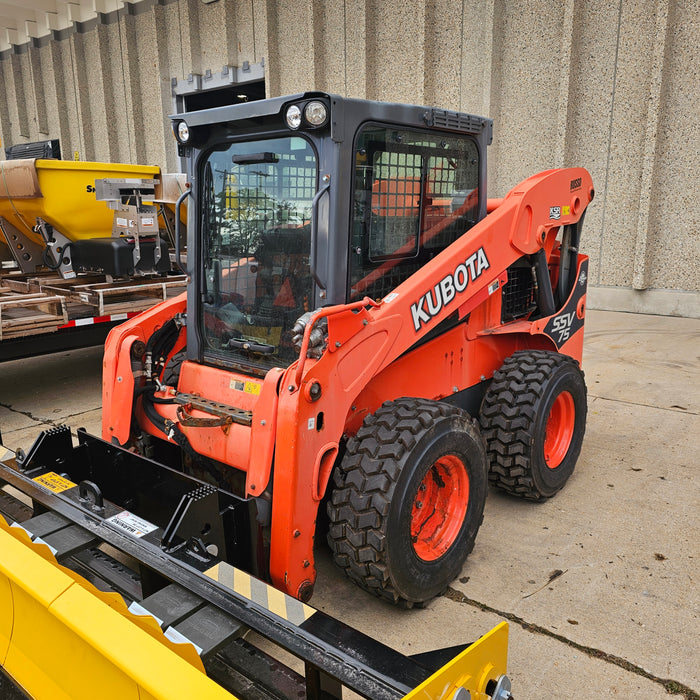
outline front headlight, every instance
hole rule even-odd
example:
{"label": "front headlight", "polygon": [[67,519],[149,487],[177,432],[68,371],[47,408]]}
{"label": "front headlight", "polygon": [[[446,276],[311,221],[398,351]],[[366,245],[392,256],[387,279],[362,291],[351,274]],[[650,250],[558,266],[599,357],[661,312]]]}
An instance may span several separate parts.
{"label": "front headlight", "polygon": [[190,138],[190,131],[188,126],[185,121],[179,121],[176,127],[176,137],[179,142],[184,144],[188,142]]}
{"label": "front headlight", "polygon": [[286,116],[286,121],[289,127],[295,130],[299,128],[301,124],[301,120],[302,116],[301,111],[297,105],[292,105],[287,109]]}
{"label": "front headlight", "polygon": [[304,117],[308,123],[316,127],[321,126],[326,122],[328,115],[327,108],[325,104],[319,101],[311,101],[306,106],[304,110]]}

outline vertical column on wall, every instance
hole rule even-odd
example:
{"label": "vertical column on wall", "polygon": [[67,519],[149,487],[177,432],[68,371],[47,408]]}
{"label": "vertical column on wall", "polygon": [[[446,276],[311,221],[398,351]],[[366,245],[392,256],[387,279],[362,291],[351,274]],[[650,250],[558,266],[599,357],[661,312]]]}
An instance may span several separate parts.
{"label": "vertical column on wall", "polygon": [[86,135],[86,140],[91,143],[91,151],[86,153],[86,158],[98,161],[114,162],[119,160],[119,141],[112,80],[112,69],[116,55],[112,51],[110,36],[113,30],[110,25],[98,24],[95,29],[82,35],[82,44],[83,60],[77,67],[79,82],[78,86],[79,102],[88,102],[90,111],[85,110],[84,114],[89,115],[89,121],[83,119],[83,130]]}
{"label": "vertical column on wall", "polygon": [[[422,104],[424,100],[424,86],[426,18],[426,8],[424,3],[396,2],[387,3],[383,0],[367,0],[366,22],[367,32],[367,98],[372,99]],[[397,50],[396,36],[407,43],[406,51]]]}
{"label": "vertical column on wall", "polygon": [[46,88],[42,66],[41,57],[41,49],[30,46],[28,52],[28,58],[31,81],[32,100],[31,101],[32,111],[34,112],[36,121],[36,128],[39,135],[45,136],[49,134],[46,101]]}
{"label": "vertical column on wall", "polygon": [[266,97],[272,96],[270,85],[271,76],[270,66],[271,62],[270,58],[268,42],[268,3],[254,0],[249,0],[252,6],[251,9],[253,29],[254,53],[254,60],[257,64],[265,60],[265,73]]}
{"label": "vertical column on wall", "polygon": [[72,159],[74,152],[83,155],[80,131],[80,124],[73,72],[72,49],[68,40],[62,41],[50,41],[47,47],[47,61],[52,67],[56,99],[55,104],[48,103],[51,109],[55,110],[53,118],[58,124],[62,155],[63,159]]}
{"label": "vertical column on wall", "polygon": [[574,0],[565,0],[562,4],[563,10],[558,61],[559,61],[558,80],[559,85],[558,98],[556,109],[556,141],[553,156],[552,167],[565,167],[566,163],[566,147],[568,131],[569,113],[569,106],[571,94],[571,59],[574,40]]}
{"label": "vertical column on wall", "polygon": [[[264,17],[259,17],[264,23],[265,42],[267,47],[265,72],[266,88],[266,97],[272,97],[281,95],[283,90],[283,81],[282,77],[279,32],[276,0],[267,0],[260,5],[264,5]],[[256,35],[257,31],[258,22],[256,22]]]}
{"label": "vertical column on wall", "polygon": [[137,153],[140,164],[163,165],[165,161],[165,140],[166,126],[164,115],[171,107],[169,96],[164,106],[163,95],[169,95],[170,86],[169,82],[170,70],[168,63],[168,54],[166,32],[161,13],[156,13],[157,6],[152,6],[134,18],[135,48],[137,59],[137,68],[132,64],[132,73],[138,73],[138,80],[135,85],[132,79],[131,86],[134,103],[138,103],[138,109],[134,109],[135,117],[138,111],[139,118],[135,123],[135,130],[143,130],[146,134],[142,150]]}
{"label": "vertical column on wall", "polygon": [[233,33],[229,47],[229,57],[228,64],[236,66],[241,66],[245,60],[253,63],[257,62],[255,40],[256,42],[254,12],[252,0],[246,0],[241,2],[227,3],[228,12],[232,17]]}
{"label": "vertical column on wall", "polygon": [[180,15],[179,22],[183,68],[184,74],[201,74],[203,70],[201,59],[201,51],[199,29],[199,12],[201,0],[179,0],[178,5]]}
{"label": "vertical column on wall", "polygon": [[464,0],[427,0],[425,7],[425,42],[423,96],[423,102],[428,105],[454,110],[461,110],[461,74],[462,70],[464,22]]}
{"label": "vertical column on wall", "polygon": [[559,138],[556,114],[561,103],[565,111],[566,95],[562,95],[562,45],[561,34],[571,34],[571,5],[555,3],[534,3],[529,0],[495,0],[491,84],[491,115],[494,119],[494,145],[491,151],[492,164],[498,169],[490,169],[493,196],[502,196],[520,181],[537,172],[551,168],[557,158]]}
{"label": "vertical column on wall", "polygon": [[0,60],[0,82],[3,86],[4,97],[0,101],[0,135],[3,147],[12,145],[14,137],[15,127],[17,120],[16,100],[13,99],[14,91],[14,83],[10,76],[12,70],[11,59]]}
{"label": "vertical column on wall", "polygon": [[35,80],[35,87],[40,84],[41,88],[37,89],[37,105],[41,104],[46,122],[45,130],[40,129],[47,137],[59,139],[63,157],[69,157],[70,151],[69,145],[66,140],[68,136],[64,133],[65,123],[64,125],[65,116],[58,108],[58,96],[59,84],[56,73],[51,45],[57,42],[48,42],[36,50],[36,62]]}
{"label": "vertical column on wall", "polygon": [[278,2],[274,0],[267,0],[267,37],[269,68],[265,75],[269,78],[268,95],[273,96],[301,92],[316,88],[314,33],[314,0],[298,0],[294,2]]}
{"label": "vertical column on wall", "polygon": [[23,138],[28,139],[30,135],[28,112],[24,88],[25,80],[23,74],[23,63],[27,58],[26,54],[13,54],[10,59],[8,69],[5,73],[5,90],[7,94],[7,98],[11,105],[10,112],[10,120],[13,127],[11,137],[19,142]]}
{"label": "vertical column on wall", "polygon": [[[161,76],[168,76],[172,79],[179,80],[186,78],[192,71],[189,62],[185,68],[185,52],[183,48],[183,42],[181,25],[183,13],[181,9],[182,0],[180,2],[165,4],[154,7],[157,29],[162,50],[167,52],[169,63],[167,72]],[[167,172],[174,172],[180,169],[175,146],[168,122],[164,126],[170,132],[166,138],[165,159],[165,168]],[[167,93],[167,99],[164,114],[166,116],[176,111],[173,101],[172,84],[168,80],[166,89]]]}
{"label": "vertical column on wall", "polygon": [[[348,61],[343,48],[347,46],[347,29],[346,0],[327,0],[326,2],[314,3],[313,10],[313,37],[315,72],[315,88],[335,94],[347,95],[347,78],[346,73]],[[356,18],[358,27],[361,33],[364,22],[364,15],[353,15],[350,16],[354,24]],[[353,70],[357,69],[364,80],[364,56],[352,58],[359,58],[360,62],[357,66],[353,65]],[[352,47],[353,52],[357,49]]]}
{"label": "vertical column on wall", "polygon": [[134,127],[127,97],[127,74],[125,57],[123,53],[122,24],[118,11],[112,11],[109,15],[102,15],[103,23],[97,27],[96,36],[99,66],[102,82],[102,92],[104,96],[104,114],[106,132],[103,149],[108,146],[108,157],[111,162],[132,162],[135,155],[133,151]]}
{"label": "vertical column on wall", "polygon": [[[80,138],[80,146],[78,150],[82,160],[95,160],[95,153],[94,134],[91,121],[91,95],[89,83],[89,74],[85,49],[86,35],[77,32],[72,34],[68,40],[70,48],[71,68],[73,80],[73,88],[76,106]],[[97,110],[97,104],[93,107]]]}
{"label": "vertical column on wall", "polygon": [[488,106],[488,116],[494,120],[494,140],[489,149],[488,162],[488,195],[493,197],[505,195],[505,191],[498,191],[495,186],[498,181],[502,133],[501,130],[502,95],[503,56],[505,28],[506,0],[492,0],[491,51],[489,63],[489,84],[484,86],[484,94],[488,88],[488,96],[484,98]]}
{"label": "vertical column on wall", "polygon": [[[678,305],[677,311],[685,315],[698,315],[700,290],[700,230],[696,215],[698,192],[698,156],[700,152],[700,111],[698,105],[697,77],[700,73],[700,54],[698,50],[698,19],[700,15],[700,0],[671,0],[668,4],[668,14],[661,88],[659,92],[658,125],[653,161],[653,177],[649,186],[651,191],[647,218],[641,225],[648,228],[644,253],[644,284],[649,288],[683,290],[695,295],[672,294]],[[694,298],[696,307],[691,309]]]}
{"label": "vertical column on wall", "polygon": [[[9,108],[10,104],[9,96],[5,94],[4,98],[0,100],[0,146],[3,147],[11,145],[11,125]],[[5,72],[9,63],[7,60],[0,60],[0,84],[7,86],[7,81],[5,77]],[[0,150],[0,159],[4,158],[4,153]]]}
{"label": "vertical column on wall", "polygon": [[658,124],[659,86],[663,62],[667,0],[620,0],[612,102],[609,120],[609,136],[607,164],[604,182],[605,191],[602,206],[603,221],[599,249],[599,285],[626,287],[644,284],[643,266],[646,250],[646,230],[639,230],[648,226],[648,201]]}
{"label": "vertical column on wall", "polygon": [[204,82],[206,87],[207,70],[216,73],[225,65],[237,65],[236,36],[236,2],[216,2],[205,4],[200,4],[198,8],[198,33],[202,68],[204,72]]}
{"label": "vertical column on wall", "polygon": [[657,0],[653,40],[651,46],[652,53],[649,74],[648,105],[647,109],[642,167],[641,173],[632,284],[633,288],[638,290],[647,289],[649,282],[648,243],[652,233],[649,229],[652,200],[652,183],[655,170],[655,163],[657,152],[659,122],[661,111],[661,101],[662,83],[668,32],[668,0]]}
{"label": "vertical column on wall", "polygon": [[140,72],[135,23],[137,19],[128,12],[119,19],[119,32],[121,63],[124,87],[124,100],[125,104],[124,113],[125,120],[128,131],[129,153],[129,161],[139,163],[145,159],[147,134],[143,127],[144,121],[140,96]]}
{"label": "vertical column on wall", "polygon": [[179,35],[180,29],[177,23],[171,25],[162,12],[167,8],[157,5],[147,8],[145,12],[134,14],[139,8],[128,5],[129,11],[121,19],[120,24],[122,72],[124,76],[125,116],[129,131],[129,138],[132,161],[144,165],[156,165],[165,166],[165,115],[172,109],[169,76],[173,68],[168,64],[168,50],[169,32],[174,31]]}
{"label": "vertical column on wall", "polygon": [[155,164],[171,172],[177,170],[176,161],[176,146],[172,133],[168,116],[172,111],[172,90],[169,78],[172,72],[172,54],[170,49],[171,43],[168,36],[168,22],[165,7],[156,4],[149,14],[152,24],[153,37],[155,41],[155,63],[152,76],[153,88],[156,98],[151,105],[152,116],[149,123],[153,131],[154,150],[148,164]]}
{"label": "vertical column on wall", "polygon": [[494,30],[494,0],[478,0],[473,2],[461,0],[461,30],[459,50],[460,66],[459,91],[461,96],[458,110],[484,116],[491,117],[491,106]]}
{"label": "vertical column on wall", "polygon": [[345,63],[343,72],[344,92],[348,97],[361,98],[367,98],[367,72],[373,69],[367,49],[368,16],[367,9],[368,0],[344,0],[344,12],[343,17],[344,35]]}
{"label": "vertical column on wall", "polygon": [[580,249],[590,256],[589,282],[599,286],[601,278],[602,237],[605,224],[606,189],[610,160],[610,150],[617,77],[617,63],[622,5],[622,0],[576,0],[574,7],[572,45],[570,63],[569,88],[564,160],[566,164],[584,166],[590,171],[596,190],[596,199],[587,211]]}

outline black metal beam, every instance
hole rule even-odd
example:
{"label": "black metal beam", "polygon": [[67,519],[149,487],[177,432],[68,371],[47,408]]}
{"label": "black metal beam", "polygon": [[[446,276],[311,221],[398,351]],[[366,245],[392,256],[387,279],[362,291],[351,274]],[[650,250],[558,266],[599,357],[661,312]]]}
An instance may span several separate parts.
{"label": "black metal beam", "polygon": [[[279,617],[266,608],[203,575],[194,567],[165,552],[154,543],[128,536],[106,521],[100,514],[80,506],[69,498],[67,492],[57,494],[47,490],[17,469],[13,459],[6,463],[0,462],[0,478],[18,489],[50,511],[59,514],[101,540],[126,553],[148,568],[187,589],[255,631],[347,687],[365,697],[390,700],[401,698],[428,677],[429,672],[407,657],[317,610],[300,626]],[[41,455],[34,454],[34,464],[42,463]],[[69,471],[70,458],[64,468]],[[114,506],[110,504],[109,512],[114,512]]]}

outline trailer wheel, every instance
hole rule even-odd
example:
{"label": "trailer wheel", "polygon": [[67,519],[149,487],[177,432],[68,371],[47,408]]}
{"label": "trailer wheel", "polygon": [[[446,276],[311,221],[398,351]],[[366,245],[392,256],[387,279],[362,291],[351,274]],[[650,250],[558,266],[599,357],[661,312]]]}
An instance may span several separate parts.
{"label": "trailer wheel", "polygon": [[494,486],[511,494],[532,500],[542,500],[552,496],[561,489],[572,474],[581,449],[585,428],[587,409],[587,392],[583,373],[572,357],[548,351],[530,350],[513,353],[493,376],[493,381],[482,402],[480,420],[487,447],[489,462],[489,480]]}
{"label": "trailer wheel", "polygon": [[434,401],[411,397],[385,403],[373,414],[367,417],[357,435],[349,440],[345,455],[334,475],[334,486],[327,508],[330,522],[328,540],[336,563],[357,584],[382,598],[406,607],[423,604],[443,592],[460,571],[473,546],[482,518],[487,489],[487,468],[485,446],[476,422],[458,408]]}

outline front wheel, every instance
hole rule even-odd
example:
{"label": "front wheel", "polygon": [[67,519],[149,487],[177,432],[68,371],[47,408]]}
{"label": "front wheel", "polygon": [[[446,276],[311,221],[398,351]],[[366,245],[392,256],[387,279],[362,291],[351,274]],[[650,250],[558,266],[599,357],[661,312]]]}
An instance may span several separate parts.
{"label": "front wheel", "polygon": [[587,409],[587,394],[583,373],[572,357],[549,351],[529,350],[516,352],[508,358],[496,373],[482,403],[480,419],[490,461],[489,480],[494,486],[511,494],[533,500],[542,500],[552,496],[561,489],[572,474],[581,449],[585,428]]}
{"label": "front wheel", "polygon": [[458,408],[434,401],[412,398],[402,398],[382,405],[373,415],[367,417],[357,435],[348,441],[346,453],[334,476],[334,486],[328,508],[330,523],[328,539],[336,563],[359,585],[382,598],[407,607],[424,603],[443,592],[460,571],[473,546],[482,519],[487,487],[487,472],[485,446],[476,422]]}

